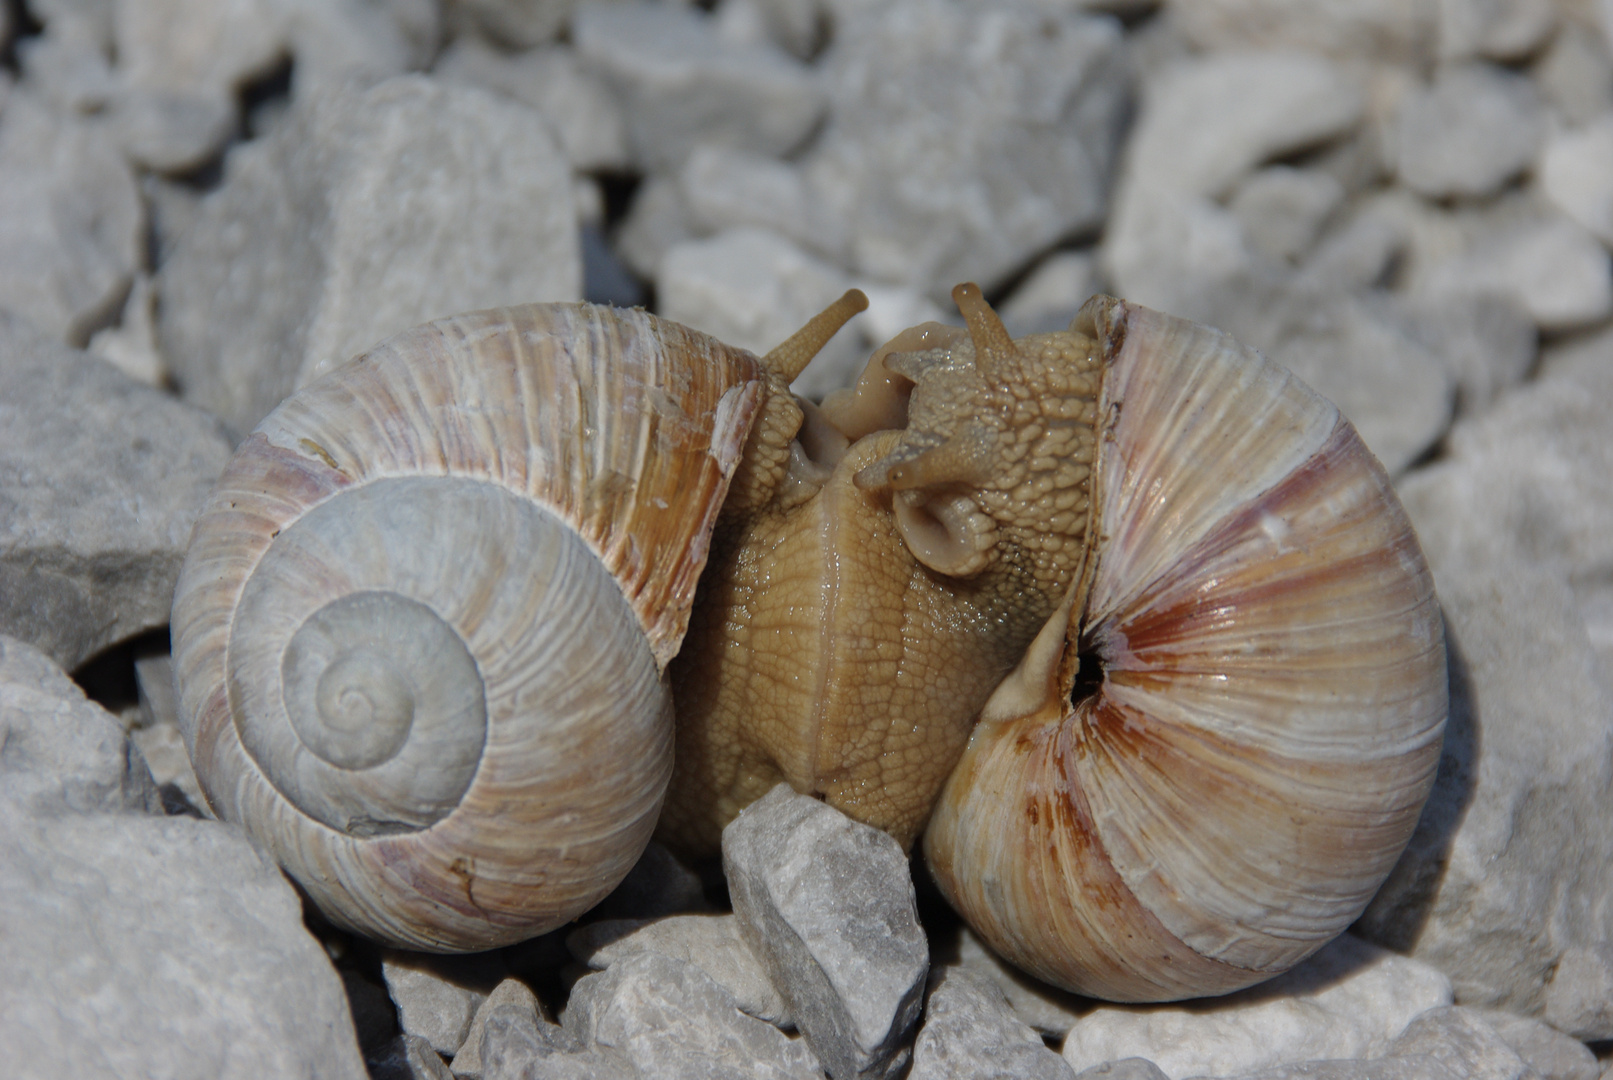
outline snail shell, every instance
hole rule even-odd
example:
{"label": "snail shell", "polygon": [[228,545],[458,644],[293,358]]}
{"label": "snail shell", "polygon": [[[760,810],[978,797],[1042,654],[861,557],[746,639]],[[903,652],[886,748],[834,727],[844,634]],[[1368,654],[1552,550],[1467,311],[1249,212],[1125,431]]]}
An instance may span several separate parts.
{"label": "snail shell", "polygon": [[1442,625],[1427,565],[1385,473],[1338,411],[1278,366],[1211,329],[1105,297],[1093,298],[1071,329],[1097,340],[1104,363],[1088,562],[1066,602],[985,707],[924,835],[924,855],[945,896],[996,951],[1044,980],[1093,996],[1127,1002],[1224,993],[1263,980],[1309,955],[1353,921],[1385,878],[1412,832],[1436,771],[1448,699]]}
{"label": "snail shell", "polygon": [[651,834],[670,774],[673,722],[662,670],[680,645],[713,525],[763,397],[764,373],[754,356],[648,314],[582,305],[535,305],[459,315],[404,332],[288,399],[243,443],[202,512],[178,586],[172,622],[184,737],[208,801],[221,818],[242,823],[335,922],[382,940],[422,950],[478,950],[532,937],[585,911],[627,873]]}

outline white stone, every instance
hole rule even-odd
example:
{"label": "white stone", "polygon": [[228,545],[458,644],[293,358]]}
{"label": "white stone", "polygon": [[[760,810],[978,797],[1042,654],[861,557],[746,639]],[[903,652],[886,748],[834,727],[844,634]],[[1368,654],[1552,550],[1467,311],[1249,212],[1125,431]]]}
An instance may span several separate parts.
{"label": "white stone", "polygon": [[1065,330],[1087,298],[1101,289],[1095,255],[1090,251],[1060,251],[1042,260],[997,309],[1012,336]]}
{"label": "white stone", "polygon": [[0,934],[0,1053],[26,1076],[160,1076],[174,1080],[301,1080],[311,1076],[356,1080],[366,1077],[340,979],[302,921],[302,902],[275,866],[253,848],[237,828],[195,818],[116,814],[31,818],[0,798],[0,925],[28,931]]}
{"label": "white stone", "polygon": [[48,334],[81,347],[94,331],[115,320],[142,257],[144,238],[143,212],[133,177],[118,151],[97,127],[73,115],[56,113],[29,95],[16,91],[6,97],[0,119],[0,214],[0,306],[21,315]]}
{"label": "white stone", "polygon": [[1441,1069],[1450,1077],[1465,1080],[1534,1080],[1529,1067],[1474,1010],[1455,1005],[1429,1010],[1413,1020],[1391,1046],[1389,1056],[1430,1071]]}
{"label": "white stone", "polygon": [[631,1],[583,6],[574,19],[571,38],[580,57],[604,75],[615,88],[624,107],[629,141],[640,164],[647,168],[675,167],[698,141],[720,142],[766,154],[781,154],[799,145],[821,117],[826,99],[814,73],[790,55],[772,46],[734,44],[718,36],[709,16],[695,9]]}
{"label": "white stone", "polygon": [[505,978],[492,990],[478,1008],[463,1042],[452,1058],[452,1072],[465,1080],[481,1080],[486,1072],[483,1061],[483,1048],[488,1022],[497,1010],[511,1010],[533,1029],[541,1031],[553,1026],[540,1001],[526,984],[515,978]]}
{"label": "white stone", "polygon": [[168,623],[173,590],[196,514],[229,456],[231,447],[218,421],[154,388],[132,381],[104,361],[48,339],[20,320],[0,314],[0,485],[6,509],[0,515],[0,630],[33,643],[69,670],[109,645]]}
{"label": "white stone", "polygon": [[1393,157],[1399,180],[1413,191],[1435,198],[1491,196],[1535,162],[1546,134],[1544,113],[1529,80],[1490,65],[1475,63],[1441,68],[1429,88],[1411,93],[1402,101],[1393,136]]}
{"label": "white stone", "polygon": [[1224,53],[1173,64],[1147,88],[1141,114],[1127,151],[1103,248],[1105,270],[1120,296],[1169,311],[1181,307],[1181,293],[1196,281],[1234,276],[1250,265],[1250,250],[1237,217],[1214,202],[1257,166],[1276,156],[1347,134],[1361,122],[1366,104],[1363,88],[1353,74],[1321,57],[1288,51]]}
{"label": "white stone", "polygon": [[1572,218],[1608,246],[1613,246],[1613,111],[1581,129],[1555,132],[1547,143],[1540,165],[1540,182],[1545,193]]}
{"label": "white stone", "polygon": [[1341,183],[1326,173],[1283,166],[1269,166],[1250,175],[1239,185],[1229,202],[1229,208],[1237,218],[1252,249],[1267,258],[1284,263],[1297,263],[1312,246],[1327,220],[1341,206],[1345,194]]}
{"label": "white stone", "polygon": [[[658,280],[659,309],[663,316],[760,355],[777,346],[851,286],[851,278],[835,267],[804,252],[782,236],[760,229],[733,229],[706,240],[686,241],[671,248],[662,260]],[[866,354],[861,336],[848,326],[830,342],[796,382],[797,392],[809,397],[847,384],[854,379]]]}
{"label": "white stone", "polygon": [[631,162],[621,106],[599,75],[585,68],[572,50],[559,46],[542,47],[515,54],[502,52],[471,35],[457,38],[436,61],[432,74],[439,79],[466,82],[505,94],[542,113],[554,129],[573,167],[580,170],[623,169]]}
{"label": "white stone", "polygon": [[1439,0],[1439,52],[1442,59],[1481,57],[1504,61],[1516,61],[1530,56],[1546,42],[1557,27],[1557,13],[1550,0]]}
{"label": "white stone", "polygon": [[299,106],[269,138],[235,151],[223,186],[212,194],[161,270],[160,344],[187,398],[208,407],[243,435],[292,390],[395,333],[435,317],[504,304],[577,299],[582,287],[578,231],[568,166],[543,121],[528,109],[485,91],[406,75],[364,91],[346,91]]}
{"label": "white stone", "polygon": [[515,49],[527,49],[551,41],[563,30],[579,0],[454,0],[453,9],[455,14],[466,18],[481,31]]}
{"label": "white stone", "polygon": [[767,228],[811,249],[823,236],[826,225],[819,219],[820,209],[800,169],[792,163],[727,146],[703,143],[692,150],[677,177],[678,190],[691,226],[705,234],[743,226]]}
{"label": "white stone", "polygon": [[1536,363],[1538,336],[1532,319],[1517,301],[1493,295],[1455,295],[1412,301],[1399,306],[1411,334],[1444,361],[1457,389],[1457,416],[1478,413],[1489,407],[1506,388],[1522,382]]}
{"label": "white stone", "polygon": [[639,1077],[704,1077],[720,1080],[760,1077],[774,1080],[817,1080],[823,1075],[805,1042],[788,1038],[774,1026],[741,1013],[730,996],[698,967],[652,951],[624,958],[605,971],[583,978],[573,989],[564,1018],[566,1029],[585,1044],[607,1050],[629,1062]]}
{"label": "white stone", "polygon": [[667,252],[680,242],[698,237],[690,212],[683,202],[680,186],[675,178],[662,174],[653,174],[644,180],[635,193],[626,218],[617,229],[614,251],[631,270],[646,280],[657,280],[661,263]]}
{"label": "white stone", "polygon": [[967,1076],[979,1080],[1073,1080],[1073,1069],[1049,1048],[1027,1024],[1017,1018],[1002,993],[991,979],[960,969],[943,969],[931,972],[924,1021],[916,1040],[908,1080],[953,1080]]}
{"label": "white stone", "polygon": [[935,966],[955,966],[991,981],[1003,994],[1016,1015],[1042,1035],[1062,1039],[1084,1012],[1088,1011],[1091,1003],[1068,992],[1041,982],[1019,971],[996,956],[965,926],[958,929],[956,957],[935,958]]}
{"label": "white stone", "polygon": [[1497,1010],[1475,1010],[1478,1016],[1531,1068],[1544,1080],[1598,1080],[1601,1069],[1593,1052],[1577,1038],[1556,1029],[1544,1021]]}
{"label": "white stone", "polygon": [[584,925],[567,936],[567,945],[574,958],[594,970],[603,970],[626,957],[643,952],[655,952],[697,966],[723,987],[746,1013],[782,1027],[794,1027],[786,1005],[762,966],[741,935],[737,921],[731,913],[666,917],[644,923],[638,920],[610,920]]}
{"label": "white stone", "polygon": [[1548,210],[1503,223],[1471,240],[1462,254],[1430,267],[1418,283],[1417,292],[1427,295],[1497,294],[1517,300],[1542,330],[1563,330],[1597,322],[1613,311],[1613,263],[1606,248],[1584,228],[1556,211]]}
{"label": "white stone", "polygon": [[1613,413],[1613,368],[1603,362],[1549,375],[1503,396],[1489,411],[1455,425],[1443,460],[1404,479],[1399,490],[1428,559],[1447,624],[1452,697],[1439,776],[1406,852],[1358,924],[1363,933],[1446,971],[1463,1002],[1537,1015],[1544,1006],[1546,978],[1561,958],[1613,939],[1613,837],[1604,826],[1613,810],[1613,677],[1595,649],[1577,601],[1577,589],[1613,575],[1613,443],[1606,438],[1607,416]]}
{"label": "white stone", "polygon": [[498,980],[491,972],[497,965],[475,962],[475,958],[437,957],[389,949],[382,957],[382,972],[389,994],[398,1008],[400,1024],[404,1033],[424,1038],[438,1053],[451,1057],[463,1046],[476,1013]]}
{"label": "white stone", "polygon": [[808,227],[824,226],[817,245],[856,273],[944,298],[957,283],[974,280],[989,291],[1064,239],[1096,228],[1102,220],[1131,88],[1120,31],[1111,20],[1016,5],[977,5],[955,0],[900,0],[848,15],[820,64],[832,88],[831,114],[822,136],[802,164],[819,211]]}
{"label": "white stone", "polygon": [[1432,59],[1438,24],[1438,0],[1357,0],[1348,4],[1328,0],[1194,0],[1171,7],[1183,34],[1203,51],[1221,51],[1254,48],[1291,47],[1346,59],[1406,63]]}
{"label": "white stone", "polygon": [[723,831],[724,868],[741,931],[782,995],[804,1037],[836,1080],[872,1080],[900,1072],[905,1045],[919,1015],[928,966],[928,945],[918,921],[906,855],[888,834],[854,821],[829,806],[780,784],[740,813]]}
{"label": "white stone", "polygon": [[1565,951],[1558,961],[1545,990],[1544,1017],[1555,1028],[1579,1039],[1613,1039],[1613,946],[1598,944],[1585,947],[1572,947]]}
{"label": "white stone", "polygon": [[150,276],[142,273],[136,275],[125,304],[119,325],[98,331],[88,342],[87,351],[104,359],[130,378],[154,387],[164,385],[168,378],[167,368],[157,350],[155,327],[154,290]]}
{"label": "white stone", "polygon": [[1613,100],[1613,57],[1609,53],[1610,42],[1594,28],[1578,20],[1567,20],[1561,26],[1543,57],[1532,66],[1531,75],[1545,98],[1569,125],[1581,125],[1593,121],[1606,111]]}
{"label": "white stone", "polygon": [[1435,968],[1373,946],[1346,934],[1291,972],[1263,985],[1189,1008],[1178,1006],[1101,1006],[1078,1022],[1066,1038],[1062,1055],[1078,1072],[1103,1062],[1130,1057],[1146,1057],[1174,1080],[1205,1076],[1228,1077],[1308,1060],[1380,1056],[1417,1014],[1452,1001],[1450,981]]}

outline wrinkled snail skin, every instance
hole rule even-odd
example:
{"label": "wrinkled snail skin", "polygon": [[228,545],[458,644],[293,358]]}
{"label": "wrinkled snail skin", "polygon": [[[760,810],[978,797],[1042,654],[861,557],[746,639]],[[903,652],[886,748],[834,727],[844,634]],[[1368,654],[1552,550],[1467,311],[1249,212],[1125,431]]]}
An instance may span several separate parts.
{"label": "wrinkled snail skin", "polygon": [[663,668],[679,647],[714,523],[768,384],[756,357],[645,313],[571,304],[529,306],[459,315],[407,331],[289,398],[242,445],[201,514],[176,594],[172,625],[184,737],[208,801],[220,818],[241,823],[334,922],[395,945],[445,952],[485,949],[532,937],[585,911],[627,873],[650,837],[669,777],[673,723]]}
{"label": "wrinkled snail skin", "polygon": [[1082,561],[1098,382],[1092,339],[1072,334],[1042,335],[1014,344],[972,285],[958,293],[968,330],[932,325],[909,330],[876,354],[859,386],[794,419],[794,454],[774,465],[765,497],[723,510],[685,646],[671,669],[678,724],[674,777],[657,836],[675,849],[694,856],[716,851],[723,825],[782,779],[911,846],[964,745],[975,715],[1075,582]]}
{"label": "wrinkled snail skin", "polygon": [[1278,367],[1221,333],[1106,297],[1095,297],[1073,326],[1099,341],[1104,371],[1090,558],[1064,606],[986,705],[923,837],[927,862],[947,899],[997,952],[1044,980],[1093,996],[1122,1001],[1169,1000],[1238,990],[1291,967],[1352,923],[1384,879],[1410,835],[1434,777],[1448,703],[1442,626],[1427,566],[1386,475],[1337,410]]}

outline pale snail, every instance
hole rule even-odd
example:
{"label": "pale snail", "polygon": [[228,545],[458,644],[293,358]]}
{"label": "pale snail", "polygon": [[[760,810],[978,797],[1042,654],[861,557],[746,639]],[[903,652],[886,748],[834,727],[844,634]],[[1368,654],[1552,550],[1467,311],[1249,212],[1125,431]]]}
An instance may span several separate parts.
{"label": "pale snail", "polygon": [[[1068,332],[1013,341],[972,285],[957,289],[968,330],[932,324],[906,331],[876,353],[858,386],[815,407],[790,396],[787,383],[861,303],[852,293],[762,360],[644,312],[538,304],[441,320],[402,334],[292,396],[243,444],[200,519],[176,597],[173,628],[184,734],[209,802],[222,817],[242,822],[335,921],[386,941],[433,950],[483,949],[536,935],[582,913],[624,875],[653,831],[684,853],[712,851],[727,820],[781,779],[913,844],[947,785],[925,852],[954,903],[992,943],[1038,974],[1079,990],[1138,1000],[1214,993],[1266,977],[1319,947],[1360,911],[1411,832],[1436,766],[1445,702],[1443,642],[1427,569],[1382,470],[1330,405],[1224,334],[1096,296]],[[1243,746],[1269,768],[1272,740],[1301,735],[1300,772],[1312,779],[1339,763],[1359,821],[1331,822],[1325,781],[1293,788],[1323,805],[1274,843],[1268,862],[1325,848],[1334,861],[1263,908],[1216,899],[1200,916],[1143,912],[1140,921],[1211,957],[1193,979],[1160,979],[1143,956],[1131,981],[1079,936],[1051,966],[1013,952],[1016,941],[1047,947],[1037,927],[1014,926],[1013,858],[1035,861],[1049,849],[979,853],[981,837],[965,828],[985,787],[1001,787],[1006,820],[1046,793],[978,782],[994,736],[1070,698],[1076,651],[1092,646],[1120,682],[1135,659],[1120,634],[1132,600],[1181,570],[1173,542],[1200,556],[1218,514],[1255,523],[1234,554],[1289,565],[1313,546],[1329,563],[1314,574],[1348,596],[1369,592],[1351,634],[1301,633],[1289,683],[1342,667],[1364,685],[1338,738],[1314,731],[1300,691]],[[1235,657],[1239,610],[1217,608],[1203,581],[1177,590],[1212,610],[1223,654]],[[1350,533],[1393,552],[1386,560],[1334,542],[1324,519],[1332,511],[1370,519]],[[1274,499],[1292,475],[1319,476],[1302,505]],[[1278,959],[1235,944],[1260,933],[1290,943]],[[1098,637],[1064,648],[1064,617]],[[1117,879],[1150,903],[1147,880],[1122,868]],[[1329,903],[1294,902],[1311,887],[1334,890]],[[1193,921],[1230,920],[1221,940]],[[578,709],[573,719],[540,719],[557,704]],[[1120,498],[1104,484],[1153,484]],[[1230,459],[1243,477],[1205,476]],[[1127,513],[1161,528],[1137,537]],[[1186,484],[1168,479],[1194,453]],[[1364,661],[1316,654],[1359,649]],[[1390,656],[1392,678],[1367,672]],[[532,614],[541,599],[565,616]]]}

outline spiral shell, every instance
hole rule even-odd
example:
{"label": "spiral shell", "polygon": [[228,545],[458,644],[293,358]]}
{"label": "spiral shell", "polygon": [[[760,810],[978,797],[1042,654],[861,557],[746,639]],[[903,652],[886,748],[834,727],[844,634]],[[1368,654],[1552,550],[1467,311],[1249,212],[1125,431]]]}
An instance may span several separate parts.
{"label": "spiral shell", "polygon": [[482,950],[535,935],[577,916],[624,876],[650,837],[671,770],[672,713],[662,670],[681,642],[712,528],[761,400],[763,372],[753,356],[644,313],[578,305],[535,305],[459,315],[407,331],[303,390],[264,420],[233,458],[198,522],[176,596],[172,623],[184,737],[208,801],[221,818],[242,823],[335,922],[396,945],[433,950]]}
{"label": "spiral shell", "polygon": [[1261,981],[1309,955],[1360,915],[1408,840],[1435,775],[1447,703],[1442,625],[1427,566],[1384,471],[1336,409],[1277,366],[1220,332],[1105,297],[1090,300],[1073,329],[1096,338],[1105,365],[1088,559],[1079,585],[986,706],[923,838],[926,858],[947,899],[996,950],[1037,977],[1085,994],[1127,1002],[1223,993]]}

